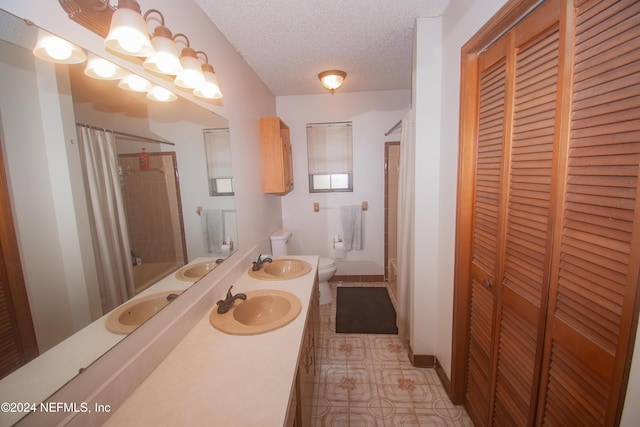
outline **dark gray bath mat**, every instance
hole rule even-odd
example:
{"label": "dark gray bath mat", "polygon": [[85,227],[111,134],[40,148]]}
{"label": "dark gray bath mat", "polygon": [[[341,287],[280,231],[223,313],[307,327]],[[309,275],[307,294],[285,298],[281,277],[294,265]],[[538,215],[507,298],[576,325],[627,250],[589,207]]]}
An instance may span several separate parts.
{"label": "dark gray bath mat", "polygon": [[336,333],[390,334],[398,334],[396,323],[396,313],[386,288],[382,287],[337,287]]}

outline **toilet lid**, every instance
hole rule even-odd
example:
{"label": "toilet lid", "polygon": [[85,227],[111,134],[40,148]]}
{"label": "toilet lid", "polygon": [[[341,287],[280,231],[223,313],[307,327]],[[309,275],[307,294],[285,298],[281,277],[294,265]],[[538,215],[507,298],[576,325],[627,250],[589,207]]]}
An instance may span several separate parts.
{"label": "toilet lid", "polygon": [[320,269],[324,269],[331,268],[335,266],[335,262],[334,259],[324,257],[320,257],[318,267]]}

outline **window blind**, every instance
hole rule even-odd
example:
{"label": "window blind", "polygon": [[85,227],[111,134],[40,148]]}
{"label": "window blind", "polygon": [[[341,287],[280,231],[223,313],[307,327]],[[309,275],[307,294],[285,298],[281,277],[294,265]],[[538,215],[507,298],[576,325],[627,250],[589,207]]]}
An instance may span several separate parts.
{"label": "window blind", "polygon": [[353,172],[352,139],[352,123],[307,124],[308,175],[339,174],[350,174]]}
{"label": "window blind", "polygon": [[231,148],[229,140],[229,129],[205,129],[204,135],[209,178],[226,177],[230,177],[233,175],[232,171]]}

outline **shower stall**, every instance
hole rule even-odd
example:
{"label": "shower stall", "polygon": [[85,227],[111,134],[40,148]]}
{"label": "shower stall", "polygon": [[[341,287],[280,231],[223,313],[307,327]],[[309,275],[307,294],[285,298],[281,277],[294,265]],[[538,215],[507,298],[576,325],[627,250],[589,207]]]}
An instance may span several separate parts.
{"label": "shower stall", "polygon": [[148,152],[148,163],[141,167],[140,154],[119,154],[119,161],[121,184],[130,243],[136,293],[140,292],[187,263],[182,210],[180,198],[180,191],[175,152]]}

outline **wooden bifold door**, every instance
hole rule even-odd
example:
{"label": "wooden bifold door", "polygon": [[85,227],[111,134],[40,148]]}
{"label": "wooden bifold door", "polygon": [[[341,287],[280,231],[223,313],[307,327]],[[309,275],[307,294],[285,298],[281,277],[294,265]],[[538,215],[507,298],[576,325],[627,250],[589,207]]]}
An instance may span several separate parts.
{"label": "wooden bifold door", "polygon": [[[636,331],[640,261],[640,68],[640,2],[633,0],[547,0],[531,12],[532,1],[512,1],[463,48],[461,141],[459,181],[452,389],[454,401],[463,402],[475,424],[512,426],[545,425],[573,426],[614,425],[619,422]],[[501,28],[510,25],[508,31],[496,38]]]}
{"label": "wooden bifold door", "polygon": [[9,186],[6,177],[4,157],[0,140],[0,380],[39,355],[28,299],[26,287],[21,266],[10,199]]}

